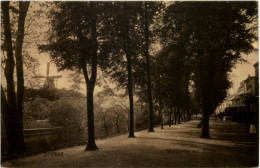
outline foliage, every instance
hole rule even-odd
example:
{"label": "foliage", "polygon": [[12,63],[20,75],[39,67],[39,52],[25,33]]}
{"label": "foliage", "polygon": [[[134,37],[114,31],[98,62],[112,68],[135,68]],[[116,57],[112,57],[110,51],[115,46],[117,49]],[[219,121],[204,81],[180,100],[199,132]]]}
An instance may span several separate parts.
{"label": "foliage", "polygon": [[[146,129],[149,124],[149,113],[148,108],[144,108],[144,110],[137,110],[136,115],[136,123],[135,125],[137,130],[144,129]],[[142,106],[141,104],[140,106]]]}
{"label": "foliage", "polygon": [[[177,31],[174,34],[177,38],[181,36],[181,32],[186,35],[185,40],[184,40],[193,51],[191,57],[194,57],[194,74],[195,86],[200,93],[199,97],[203,97],[202,93],[199,88],[209,88],[213,91],[219,91],[214,95],[216,103],[213,106],[215,107],[218,103],[222,101],[225,96],[225,90],[229,88],[230,85],[228,81],[228,74],[233,66],[241,57],[241,53],[250,53],[253,49],[252,43],[255,38],[255,30],[254,21],[256,14],[256,6],[255,2],[245,3],[247,2],[203,2],[199,3],[189,2],[184,3],[176,3],[168,7],[165,22],[169,21],[167,26],[171,27],[170,32]],[[251,23],[252,26],[247,26]]]}
{"label": "foliage", "polygon": [[50,112],[49,119],[50,119],[50,123],[56,126],[60,126],[64,128],[65,131],[73,132],[82,131],[86,131],[86,125],[83,123],[86,123],[86,118],[85,109],[84,104],[85,106],[85,100],[81,98],[74,99],[69,97],[64,97],[55,102],[55,103],[56,104],[49,108]]}
{"label": "foliage", "polygon": [[193,78],[196,90],[196,96],[200,101],[200,106],[203,110],[203,118],[202,137],[209,137],[208,128],[208,117],[223,100],[226,96],[227,90],[231,85],[228,77],[228,73],[237,61],[241,60],[241,53],[249,53],[254,50],[252,44],[256,37],[255,31],[256,29],[257,7],[256,2],[176,2],[168,7],[164,18],[165,28],[165,35],[171,37],[170,43],[174,43],[177,39],[181,38],[184,43],[182,44],[189,47],[184,51],[193,51],[188,53],[192,60],[193,71],[194,75]]}
{"label": "foliage", "polygon": [[[79,110],[81,114],[83,112],[78,109],[79,108],[84,111],[84,100],[85,96],[78,92],[73,90],[57,89],[50,90],[45,88],[37,89],[26,88],[25,91],[25,96],[23,109],[24,111],[23,121],[25,125],[25,127],[29,127],[31,124],[37,120],[44,120],[52,118],[54,118],[50,121],[55,125],[60,124],[65,127],[66,123],[61,124],[61,119],[58,115],[64,116],[68,121],[70,117],[71,117],[71,123],[73,119],[73,117],[77,117],[78,114],[79,116]],[[76,113],[76,115],[74,116],[68,116],[70,115],[68,110],[70,110]],[[62,109],[62,105],[64,105],[66,104],[66,108]]]}

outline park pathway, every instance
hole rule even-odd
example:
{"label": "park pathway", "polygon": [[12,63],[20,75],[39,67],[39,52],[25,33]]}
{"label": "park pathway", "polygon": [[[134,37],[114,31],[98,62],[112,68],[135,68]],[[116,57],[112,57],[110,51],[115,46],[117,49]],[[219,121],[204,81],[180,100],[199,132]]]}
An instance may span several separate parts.
{"label": "park pathway", "polygon": [[79,146],[61,149],[46,153],[38,154],[2,163],[2,167],[14,167],[18,166],[27,167],[48,168],[53,167],[126,167],[132,166],[145,167],[195,167],[199,166],[216,167],[253,167],[258,166],[258,147],[255,139],[251,139],[248,133],[248,126],[228,121],[210,120],[210,127],[211,139],[203,139],[199,138],[201,128],[197,128],[198,120],[193,120],[179,125],[165,126],[162,131],[158,126],[153,133],[145,131],[135,132],[136,138],[127,138],[127,134],[99,140],[95,141],[100,149],[96,151],[84,151],[85,146]]}

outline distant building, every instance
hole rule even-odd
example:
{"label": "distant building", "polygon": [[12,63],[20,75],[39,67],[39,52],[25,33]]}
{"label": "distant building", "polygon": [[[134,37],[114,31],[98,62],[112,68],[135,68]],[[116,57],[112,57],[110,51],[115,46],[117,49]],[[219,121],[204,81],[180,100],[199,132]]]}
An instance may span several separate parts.
{"label": "distant building", "polygon": [[257,95],[256,94],[256,78],[255,76],[251,76],[249,75],[247,79],[244,81],[245,85],[245,94]]}
{"label": "distant building", "polygon": [[236,96],[234,95],[228,95],[226,99],[225,97],[225,99],[217,108],[215,112],[217,114],[224,112],[226,108],[231,107],[233,107],[232,99]]}
{"label": "distant building", "polygon": [[255,71],[255,76],[252,76],[248,75],[248,76],[245,80],[241,82],[236,94],[232,95],[228,95],[226,99],[219,105],[215,112],[217,114],[229,111],[229,109],[232,109],[234,112],[234,109],[236,109],[235,111],[243,109],[245,111],[257,112],[258,111],[258,107],[259,87],[258,65],[258,61],[255,65],[254,63]]}
{"label": "distant building", "polygon": [[[240,86],[236,94],[236,95],[232,100],[233,107],[236,107],[245,106],[245,100],[249,97],[255,96],[256,94],[255,76],[250,76],[250,74],[247,78],[247,79],[240,83]],[[252,110],[253,107],[249,107],[251,108],[248,110]],[[249,105],[251,106],[253,105]]]}

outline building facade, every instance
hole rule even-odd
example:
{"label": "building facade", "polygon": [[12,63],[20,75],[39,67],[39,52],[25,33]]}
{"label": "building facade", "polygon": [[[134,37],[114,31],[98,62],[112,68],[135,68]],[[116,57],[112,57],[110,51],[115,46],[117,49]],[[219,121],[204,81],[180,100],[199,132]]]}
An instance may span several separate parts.
{"label": "building facade", "polygon": [[240,83],[240,86],[237,91],[236,94],[232,95],[228,95],[226,99],[219,106],[216,110],[215,113],[218,115],[222,113],[228,113],[245,112],[252,113],[255,115],[253,116],[258,116],[259,96],[259,83],[258,62],[254,64],[255,72],[255,76],[252,76],[248,75],[248,77]]}

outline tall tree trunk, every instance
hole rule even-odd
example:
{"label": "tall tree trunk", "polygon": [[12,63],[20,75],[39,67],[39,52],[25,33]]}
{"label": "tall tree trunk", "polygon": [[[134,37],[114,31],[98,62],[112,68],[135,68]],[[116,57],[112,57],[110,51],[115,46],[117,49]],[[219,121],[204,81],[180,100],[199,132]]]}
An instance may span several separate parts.
{"label": "tall tree trunk", "polygon": [[[125,24],[125,47],[124,47],[127,60],[127,73],[128,81],[127,85],[129,97],[129,101],[130,111],[129,110],[130,115],[129,132],[129,138],[134,137],[134,116],[133,99],[132,82],[132,63],[130,51],[130,45],[129,28],[129,23],[130,21],[128,17],[128,15],[126,12]],[[128,8],[125,2],[124,4],[124,10],[127,11]]]}
{"label": "tall tree trunk", "polygon": [[129,127],[130,125],[129,132],[129,137],[135,137],[134,134],[134,115],[133,102],[133,98],[132,83],[132,73],[130,56],[127,53],[127,64],[128,80],[128,89],[129,97],[130,113],[130,120]]}
{"label": "tall tree trunk", "polygon": [[178,110],[177,115],[178,113],[177,117],[178,115],[178,124],[181,124],[180,119],[181,116],[180,115],[181,112],[179,111],[181,110],[179,106],[178,105]]}
{"label": "tall tree trunk", "polygon": [[172,106],[169,113],[169,127],[171,127],[171,125],[172,121],[171,123],[172,117]]}
{"label": "tall tree trunk", "polygon": [[88,81],[90,82],[87,85],[87,111],[88,127],[88,141],[87,145],[86,150],[93,150],[97,149],[97,147],[95,143],[94,125],[94,114],[93,97],[94,87],[92,83],[92,82]]}
{"label": "tall tree trunk", "polygon": [[201,138],[210,138],[209,129],[209,115],[211,111],[211,98],[213,98],[210,93],[211,93],[210,88],[205,87],[204,96],[203,96],[204,98],[202,102],[203,102],[202,107],[202,112],[201,129],[202,129],[201,132]]}
{"label": "tall tree trunk", "polygon": [[191,119],[191,110],[189,108],[187,112],[188,114],[188,121],[192,120]]}
{"label": "tall tree trunk", "polygon": [[129,124],[130,118],[130,114],[128,114],[127,118],[128,116],[127,121],[127,125],[128,133],[130,131]]}
{"label": "tall tree trunk", "polygon": [[183,110],[183,122],[185,122],[185,110]]}
{"label": "tall tree trunk", "polygon": [[132,76],[131,61],[130,55],[126,54],[127,56],[127,64],[128,80],[128,86],[127,84],[128,88],[129,97],[130,113],[130,120],[129,127],[130,125],[129,132],[129,137],[135,137],[134,134],[134,115],[133,102],[133,98],[132,83]]}
{"label": "tall tree trunk", "polygon": [[17,83],[17,110],[15,115],[16,119],[16,120],[17,142],[21,149],[24,149],[25,147],[24,139],[23,134],[23,107],[24,87],[24,80],[23,67],[22,48],[24,36],[24,30],[25,20],[30,2],[24,2],[20,1],[19,4],[19,9],[18,28],[15,49],[16,63]]}
{"label": "tall tree trunk", "polygon": [[10,114],[11,114],[8,107],[8,103],[5,95],[4,92],[2,85],[1,86],[1,115],[2,115],[5,128],[6,132],[7,139],[9,147],[7,148],[11,149],[11,144],[12,146],[15,142],[14,139],[15,135],[14,134],[14,130],[12,124],[12,120]]}
{"label": "tall tree trunk", "polygon": [[[203,57],[206,58],[202,60],[201,65],[202,68],[200,69],[203,70],[204,68],[203,77],[204,81],[203,82],[204,84],[202,90],[202,110],[201,133],[201,138],[210,138],[209,129],[209,116],[212,108],[211,105],[212,99],[214,99],[214,97],[212,94],[215,92],[212,92],[212,87],[214,84],[212,83],[212,79],[214,67],[214,64],[213,59],[209,59],[210,56],[209,55],[210,51],[206,51],[208,50],[205,48],[203,50]],[[210,21],[210,16],[209,19]]]}
{"label": "tall tree trunk", "polygon": [[120,133],[119,124],[119,114],[114,110],[117,116],[116,117],[116,122],[115,125],[116,123],[117,133]]}
{"label": "tall tree trunk", "polygon": [[145,2],[145,31],[144,29],[145,37],[145,51],[146,63],[147,87],[147,91],[149,107],[149,112],[150,116],[149,121],[149,127],[148,132],[154,132],[153,125],[153,103],[151,89],[151,84],[150,69],[150,65],[149,48],[149,26],[147,6],[147,2]]}
{"label": "tall tree trunk", "polygon": [[162,103],[160,91],[160,84],[158,81],[159,95],[159,107],[160,119],[161,129],[163,129],[163,124],[162,111]]}
{"label": "tall tree trunk", "polygon": [[[5,122],[9,122],[5,125],[7,125],[6,131],[12,131],[12,133],[15,137],[18,136],[16,130],[17,126],[15,112],[16,114],[16,99],[14,83],[14,76],[13,78],[14,70],[14,65],[15,67],[13,52],[12,40],[11,29],[10,21],[9,8],[9,3],[7,0],[6,2],[2,2],[3,19],[4,29],[4,36],[5,40],[4,44],[5,44],[4,48],[7,53],[7,58],[6,62],[5,71],[4,69],[6,79],[7,87],[7,106],[9,107],[5,108],[9,110],[5,111],[8,115],[6,116],[11,118]],[[7,139],[11,141],[9,141],[9,147],[10,152],[19,150],[19,148],[18,144],[20,143],[16,143],[16,141],[21,138],[16,138],[12,137]],[[10,128],[7,127],[12,127]]]}
{"label": "tall tree trunk", "polygon": [[159,108],[158,112],[158,116],[157,123],[160,124],[161,124],[160,120],[161,116],[160,117],[161,113]]}
{"label": "tall tree trunk", "polygon": [[201,138],[210,138],[209,131],[209,111],[208,104],[206,103],[203,104],[202,117],[202,127]]}
{"label": "tall tree trunk", "polygon": [[160,117],[161,127],[162,130],[164,128],[164,124],[163,121],[164,123],[163,118],[163,111],[161,109],[160,113],[161,113]]}
{"label": "tall tree trunk", "polygon": [[104,126],[105,127],[106,135],[109,135],[108,128],[106,123],[106,119],[104,114],[103,116]]}
{"label": "tall tree trunk", "polygon": [[[88,75],[85,75],[85,77],[87,85],[87,107],[88,127],[88,142],[85,150],[94,150],[98,149],[98,148],[95,143],[94,124],[94,110],[93,101],[94,101],[93,97],[95,84],[96,80],[97,70],[97,50],[98,46],[97,41],[96,22],[96,17],[95,2],[90,2],[90,6],[92,10],[91,21],[91,40],[92,46],[91,51],[92,49],[91,56],[91,76],[89,80],[88,79]],[[87,70],[85,66],[84,71],[85,71],[84,74],[87,74]]]}
{"label": "tall tree trunk", "polygon": [[116,125],[117,127],[117,133],[120,133],[119,126],[120,125]]}
{"label": "tall tree trunk", "polygon": [[177,107],[175,107],[174,112],[174,116],[175,124],[176,126],[177,118]]}

